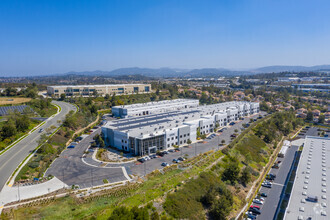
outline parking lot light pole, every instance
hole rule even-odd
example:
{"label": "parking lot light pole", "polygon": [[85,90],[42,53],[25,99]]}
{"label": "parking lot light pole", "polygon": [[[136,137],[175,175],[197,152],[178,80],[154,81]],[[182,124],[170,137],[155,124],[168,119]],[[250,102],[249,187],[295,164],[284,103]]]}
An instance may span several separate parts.
{"label": "parking lot light pole", "polygon": [[144,164],[144,176],[146,176],[146,162],[148,161],[145,161]]}

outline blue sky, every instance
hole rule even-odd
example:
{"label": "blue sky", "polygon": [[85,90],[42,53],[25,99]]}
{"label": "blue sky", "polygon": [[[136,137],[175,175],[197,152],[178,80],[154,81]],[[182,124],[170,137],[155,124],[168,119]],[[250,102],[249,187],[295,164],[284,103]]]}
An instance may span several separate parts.
{"label": "blue sky", "polygon": [[221,67],[234,69],[249,68],[271,65],[307,65],[330,64],[330,1],[326,0],[181,0],[79,0],[0,0],[0,76],[17,76],[59,73],[75,71],[110,70],[123,67],[146,67],[155,68],[162,67],[185,68]]}

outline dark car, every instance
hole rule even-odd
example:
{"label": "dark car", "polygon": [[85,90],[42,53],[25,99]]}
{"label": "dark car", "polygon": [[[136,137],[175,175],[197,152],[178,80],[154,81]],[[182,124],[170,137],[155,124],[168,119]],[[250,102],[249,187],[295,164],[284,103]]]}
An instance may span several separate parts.
{"label": "dark car", "polygon": [[152,160],[153,159],[158,157],[154,154],[149,156]]}
{"label": "dark car", "polygon": [[265,193],[261,193],[260,196],[265,197],[267,197],[267,194]]}
{"label": "dark car", "polygon": [[251,211],[253,213],[260,215],[261,213],[261,211],[255,208],[250,208],[249,211]]}
{"label": "dark car", "polygon": [[231,126],[236,124],[234,123],[236,122],[232,122],[228,125],[232,125]]}
{"label": "dark car", "polygon": [[143,163],[145,162],[145,159],[143,158],[141,158],[136,161]]}
{"label": "dark car", "polygon": [[170,150],[167,151],[171,153],[175,152],[175,150],[174,149],[170,149]]}

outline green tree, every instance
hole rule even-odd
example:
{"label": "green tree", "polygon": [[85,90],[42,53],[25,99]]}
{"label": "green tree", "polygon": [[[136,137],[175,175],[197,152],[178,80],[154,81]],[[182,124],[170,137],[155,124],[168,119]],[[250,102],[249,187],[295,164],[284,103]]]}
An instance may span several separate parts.
{"label": "green tree", "polygon": [[16,128],[18,131],[22,131],[23,132],[27,130],[29,128],[30,124],[30,120],[28,116],[24,115],[20,117],[16,120]]}
{"label": "green tree", "polygon": [[1,130],[1,132],[3,139],[11,137],[15,135],[16,135],[17,131],[15,124],[12,120],[9,120],[8,122],[4,124]]}
{"label": "green tree", "polygon": [[192,142],[189,138],[187,141],[187,144],[191,144]]}
{"label": "green tree", "polygon": [[222,175],[223,180],[226,181],[230,181],[232,185],[233,184],[238,180],[239,176],[240,170],[238,162],[239,161],[235,158],[230,158],[230,161],[226,164],[225,169]]}
{"label": "green tree", "polygon": [[240,180],[244,185],[248,184],[251,180],[251,176],[250,169],[249,167],[245,167],[242,171],[240,178]]}
{"label": "green tree", "polygon": [[307,114],[306,119],[306,121],[311,122],[313,121],[313,114],[310,110]]}
{"label": "green tree", "polygon": [[197,137],[200,138],[201,136],[200,127],[198,127],[196,133]]}
{"label": "green tree", "polygon": [[61,101],[62,100],[65,100],[66,96],[65,93],[62,93],[60,96]]}
{"label": "green tree", "polygon": [[323,124],[325,123],[325,114],[324,116],[323,114],[319,116],[318,123]]}

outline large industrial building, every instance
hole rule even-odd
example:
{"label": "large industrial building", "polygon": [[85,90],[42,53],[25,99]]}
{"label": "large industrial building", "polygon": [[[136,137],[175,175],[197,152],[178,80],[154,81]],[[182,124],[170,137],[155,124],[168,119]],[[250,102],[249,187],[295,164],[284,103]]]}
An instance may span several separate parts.
{"label": "large industrial building", "polygon": [[106,84],[104,85],[69,85],[53,86],[49,86],[47,87],[47,91],[48,95],[55,97],[60,97],[61,94],[65,94],[67,96],[92,96],[96,91],[99,96],[104,96],[107,94],[111,95],[116,94],[120,94],[124,95],[128,94],[147,93],[151,92],[151,84]]}
{"label": "large industrial building", "polygon": [[168,100],[153,102],[134,104],[130,105],[118,106],[112,107],[112,113],[115,117],[126,118],[126,117],[141,116],[154,114],[161,113],[178,110],[184,109],[188,109],[194,107],[198,107],[199,105],[199,100],[195,99],[176,99],[172,100]]}
{"label": "large industrial building", "polygon": [[131,117],[124,119],[109,121],[102,127],[102,132],[107,146],[111,146],[139,156],[147,154],[154,153],[159,150],[164,150],[175,145],[185,145],[189,140],[196,141],[197,137],[197,129],[202,134],[213,132],[216,125],[222,127],[233,121],[237,121],[241,117],[258,113],[259,111],[259,103],[252,102],[226,102],[224,103],[187,108],[183,108],[179,110],[146,115],[137,117]]}
{"label": "large industrial building", "polygon": [[330,164],[330,139],[328,138],[306,136],[303,149],[299,162],[288,206],[285,213],[284,219],[290,220],[293,219],[301,220],[312,219],[329,219],[330,209],[328,201],[330,198],[330,191],[328,187],[330,183],[330,174],[329,170]]}

